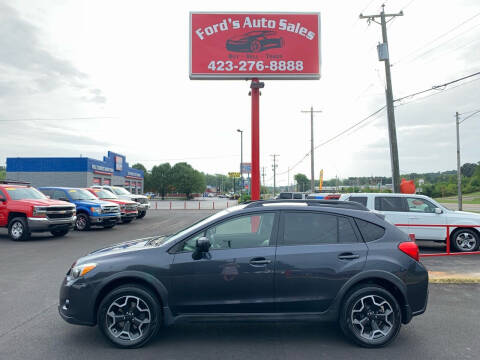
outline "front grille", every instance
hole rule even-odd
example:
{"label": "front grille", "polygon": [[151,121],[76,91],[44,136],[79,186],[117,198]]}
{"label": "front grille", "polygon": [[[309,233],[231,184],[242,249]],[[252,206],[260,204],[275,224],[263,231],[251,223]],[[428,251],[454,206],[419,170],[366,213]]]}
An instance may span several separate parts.
{"label": "front grille", "polygon": [[74,208],[72,207],[64,207],[60,206],[58,207],[47,207],[46,210],[47,217],[50,219],[63,219],[70,218],[73,216]]}
{"label": "front grille", "polygon": [[117,213],[119,212],[118,207],[114,206],[107,206],[102,208],[102,214],[108,214]]}
{"label": "front grille", "polygon": [[128,204],[130,205],[126,205],[126,210],[129,211],[133,211],[137,210],[137,205],[135,204]]}

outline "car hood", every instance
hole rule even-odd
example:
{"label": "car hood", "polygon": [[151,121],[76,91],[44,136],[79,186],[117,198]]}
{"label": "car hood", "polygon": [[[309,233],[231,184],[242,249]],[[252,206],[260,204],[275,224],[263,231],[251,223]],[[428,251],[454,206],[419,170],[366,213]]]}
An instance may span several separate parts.
{"label": "car hood", "polygon": [[103,201],[111,203],[120,204],[120,205],[123,204],[129,205],[130,204],[136,204],[136,202],[125,199],[100,199]]}
{"label": "car hood", "polygon": [[74,202],[85,206],[97,206],[102,205],[107,206],[112,205],[112,204],[106,201],[100,200],[74,200]]}
{"label": "car hood", "polygon": [[445,215],[447,215],[448,221],[451,224],[467,224],[480,225],[480,214],[472,213],[473,212],[459,211],[450,211]]}
{"label": "car hood", "polygon": [[28,204],[28,205],[37,206],[72,206],[72,204],[68,202],[58,200],[48,199],[27,199],[23,200],[16,200],[16,202],[24,202]]}
{"label": "car hood", "polygon": [[94,262],[99,259],[113,255],[115,255],[137,251],[144,250],[151,248],[148,244],[162,236],[153,236],[155,237],[150,237],[132,240],[124,242],[118,243],[96,250],[77,260],[76,265],[90,262]]}
{"label": "car hood", "polygon": [[148,197],[143,195],[132,194],[128,196],[131,197],[133,199],[138,199],[142,198],[144,199],[148,199]]}

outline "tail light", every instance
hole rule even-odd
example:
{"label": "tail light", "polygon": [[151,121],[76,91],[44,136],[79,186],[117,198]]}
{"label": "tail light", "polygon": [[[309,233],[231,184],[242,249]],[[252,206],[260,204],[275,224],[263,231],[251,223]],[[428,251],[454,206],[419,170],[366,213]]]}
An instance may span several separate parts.
{"label": "tail light", "polygon": [[399,250],[400,250],[417,261],[419,261],[419,250],[417,244],[414,242],[403,242],[398,245]]}

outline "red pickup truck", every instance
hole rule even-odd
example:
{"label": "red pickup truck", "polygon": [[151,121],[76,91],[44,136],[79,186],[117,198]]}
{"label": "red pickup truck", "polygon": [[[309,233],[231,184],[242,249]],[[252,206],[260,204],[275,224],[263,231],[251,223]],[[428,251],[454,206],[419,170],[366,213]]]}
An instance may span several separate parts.
{"label": "red pickup truck", "polygon": [[119,199],[116,195],[109,191],[105,189],[97,188],[85,188],[101,200],[112,202],[116,204],[120,207],[121,219],[123,223],[129,223],[138,216],[138,203],[136,202],[123,199]]}
{"label": "red pickup truck", "polygon": [[38,190],[26,183],[4,180],[0,180],[0,227],[7,227],[10,238],[16,241],[28,240],[33,232],[50,232],[54,237],[64,236],[72,229],[76,219],[76,213],[75,206],[67,202],[49,199]]}

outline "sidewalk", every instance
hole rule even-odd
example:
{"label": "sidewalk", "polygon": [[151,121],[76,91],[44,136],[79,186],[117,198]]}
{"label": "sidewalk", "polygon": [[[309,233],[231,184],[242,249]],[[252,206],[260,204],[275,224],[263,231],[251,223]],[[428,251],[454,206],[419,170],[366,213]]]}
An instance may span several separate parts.
{"label": "sidewalk", "polygon": [[425,265],[429,273],[429,279],[431,283],[480,283],[480,255],[458,255],[454,256],[426,257],[421,257],[421,262]]}

